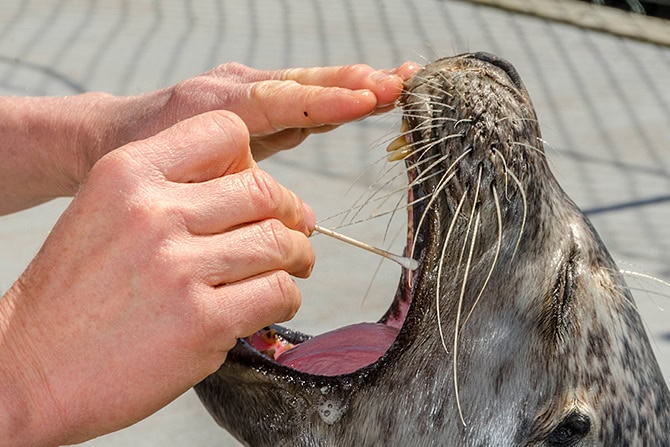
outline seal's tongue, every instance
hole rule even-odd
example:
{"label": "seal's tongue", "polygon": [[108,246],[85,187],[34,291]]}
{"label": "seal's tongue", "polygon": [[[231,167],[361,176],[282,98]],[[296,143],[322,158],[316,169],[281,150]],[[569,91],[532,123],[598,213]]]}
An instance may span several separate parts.
{"label": "seal's tongue", "polygon": [[379,323],[359,323],[348,326],[314,337],[299,344],[279,356],[275,361],[298,370],[312,374],[330,376],[351,373],[378,360],[389,348],[398,334],[399,329]]}

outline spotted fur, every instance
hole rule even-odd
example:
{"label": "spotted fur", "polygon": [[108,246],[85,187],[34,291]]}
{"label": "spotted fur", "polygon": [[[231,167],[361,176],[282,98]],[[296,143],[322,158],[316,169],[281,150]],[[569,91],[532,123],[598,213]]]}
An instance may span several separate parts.
{"label": "spotted fur", "polygon": [[[533,106],[517,72],[508,62],[484,52],[437,60],[408,80],[401,102],[411,151],[406,161],[413,196],[412,227],[416,233],[411,254],[422,264],[412,275],[411,307],[396,342],[379,361],[354,373],[333,377],[316,376],[295,371],[261,356],[240,341],[220,370],[195,388],[213,417],[245,444],[256,446],[408,446],[670,446],[670,394],[653,354],[632,297],[617,268],[590,222],[559,187],[548,167]],[[409,271],[404,273],[397,297],[402,298]],[[397,314],[397,303],[384,318]],[[278,327],[287,338],[297,336]]]}

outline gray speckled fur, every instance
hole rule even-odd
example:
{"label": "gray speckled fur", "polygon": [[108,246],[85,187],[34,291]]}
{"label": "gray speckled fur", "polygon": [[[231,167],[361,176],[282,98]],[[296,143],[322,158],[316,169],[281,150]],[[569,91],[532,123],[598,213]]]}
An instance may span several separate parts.
{"label": "gray speckled fur", "polygon": [[[670,395],[648,341],[632,297],[609,254],[585,216],[562,191],[549,170],[538,139],[540,130],[528,95],[511,65],[490,55],[479,53],[435,61],[408,82],[402,104],[418,148],[447,135],[461,135],[430,146],[428,152],[448,155],[433,171],[446,170],[468,147],[474,150],[458,162],[457,174],[428,210],[421,231],[421,266],[414,279],[413,302],[400,335],[389,351],[375,364],[346,376],[322,377],[296,372],[254,354],[249,348],[239,343],[220,370],[195,388],[215,420],[241,440],[251,446],[279,445],[296,446],[501,446],[670,445]],[[470,319],[461,330],[457,360],[459,395],[466,426],[460,422],[454,388],[452,343],[464,266],[460,256],[473,206],[482,216],[463,302],[464,315],[471,309],[489,273],[499,240],[494,187],[501,203],[502,239],[497,263]],[[437,273],[446,231],[465,190],[469,190],[445,252],[438,295]],[[435,175],[415,189],[415,194],[433,194],[441,177]],[[450,353],[443,349],[438,332],[436,298],[441,302],[441,320]],[[417,149],[407,162],[428,170],[425,153]],[[509,172],[523,185],[526,206],[517,186]],[[525,213],[524,231],[516,247]]]}

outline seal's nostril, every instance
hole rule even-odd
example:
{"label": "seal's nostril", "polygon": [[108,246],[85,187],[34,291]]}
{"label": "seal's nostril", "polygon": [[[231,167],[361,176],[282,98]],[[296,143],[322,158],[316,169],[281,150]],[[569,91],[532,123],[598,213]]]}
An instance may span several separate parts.
{"label": "seal's nostril", "polygon": [[520,76],[512,64],[506,60],[498,57],[490,53],[484,52],[471,53],[470,57],[486,62],[498,67],[504,71],[510,78],[516,87],[523,88]]}

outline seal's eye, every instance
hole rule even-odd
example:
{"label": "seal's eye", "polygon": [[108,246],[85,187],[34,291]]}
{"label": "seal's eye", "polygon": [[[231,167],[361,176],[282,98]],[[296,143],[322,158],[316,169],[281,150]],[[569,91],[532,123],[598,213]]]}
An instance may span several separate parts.
{"label": "seal's eye", "polygon": [[547,440],[548,446],[565,447],[573,446],[587,434],[591,427],[591,422],[589,417],[583,413],[575,412],[570,412],[548,436]]}

